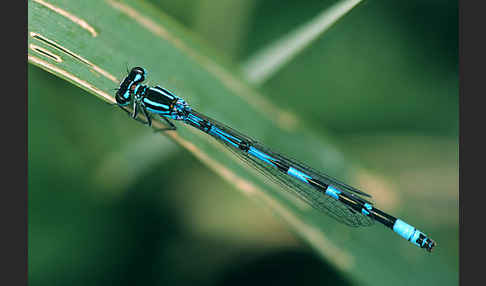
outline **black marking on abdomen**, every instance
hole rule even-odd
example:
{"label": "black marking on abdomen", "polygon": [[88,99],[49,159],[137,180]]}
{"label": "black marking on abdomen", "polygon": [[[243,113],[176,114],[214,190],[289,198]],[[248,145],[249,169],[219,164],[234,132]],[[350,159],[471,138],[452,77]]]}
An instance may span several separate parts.
{"label": "black marking on abdomen", "polygon": [[272,163],[276,165],[279,170],[287,174],[290,167],[290,165],[286,164],[283,162],[276,160],[272,160]]}
{"label": "black marking on abdomen", "polygon": [[322,192],[325,192],[327,190],[328,186],[328,185],[316,179],[312,178],[308,180],[309,184],[318,190]]}
{"label": "black marking on abdomen", "polygon": [[238,144],[238,148],[243,151],[247,153],[250,148],[251,144],[248,142],[244,140],[243,140]]}
{"label": "black marking on abdomen", "polygon": [[369,216],[380,222],[386,226],[390,228],[393,228],[393,226],[396,220],[396,218],[376,208],[372,208],[370,211],[370,215]]}

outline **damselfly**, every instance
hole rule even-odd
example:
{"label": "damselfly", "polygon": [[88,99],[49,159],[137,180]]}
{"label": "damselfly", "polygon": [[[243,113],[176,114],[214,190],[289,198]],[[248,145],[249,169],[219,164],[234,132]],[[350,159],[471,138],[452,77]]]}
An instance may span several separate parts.
{"label": "damselfly", "polygon": [[[283,184],[288,190],[302,199],[318,210],[327,214],[342,223],[354,227],[371,225],[376,221],[391,229],[410,242],[430,252],[436,243],[416,228],[374,207],[368,199],[372,196],[313,169],[305,165],[275,152],[245,135],[194,110],[181,98],[160,86],[150,87],[141,83],[145,80],[146,70],[140,67],[134,67],[120,84],[115,97],[118,105],[136,119],[140,108],[147,120],[142,122],[152,126],[151,114],[157,114],[168,123],[168,127],[163,130],[175,130],[176,126],[169,119],[181,121],[208,134],[229,148],[239,157],[257,168],[268,177]],[[131,104],[133,108],[131,112],[124,108]]]}

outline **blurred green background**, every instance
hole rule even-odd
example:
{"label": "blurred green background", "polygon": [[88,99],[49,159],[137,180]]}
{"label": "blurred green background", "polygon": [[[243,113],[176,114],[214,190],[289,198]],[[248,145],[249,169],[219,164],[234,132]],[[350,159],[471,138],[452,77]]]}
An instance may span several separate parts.
{"label": "blurred green background", "polygon": [[[111,112],[112,108],[74,86],[30,64],[28,68],[29,274],[30,285],[224,285],[273,284],[286,285],[307,284],[360,285],[376,279],[376,284],[388,284],[375,275],[366,281],[357,280],[341,272],[330,262],[324,260],[267,210],[255,204],[170,140],[130,121],[120,112]],[[367,1],[353,10],[294,60],[259,88],[265,96],[279,106],[293,111],[314,131],[329,136],[347,155],[355,158],[361,165],[393,182],[401,192],[407,193],[407,201],[416,213],[413,222],[429,226],[425,231],[447,248],[431,255],[440,255],[441,269],[447,269],[447,279],[440,284],[458,285],[458,1]],[[259,49],[310,19],[336,1],[261,1],[239,0],[220,1],[198,0],[161,1],[152,0],[153,4],[195,33],[228,62],[237,66]],[[128,160],[136,165],[137,172],[108,184],[101,175],[103,170],[114,170]],[[440,279],[445,274],[431,271],[427,280]],[[398,267],[407,267],[405,257],[396,257]]]}

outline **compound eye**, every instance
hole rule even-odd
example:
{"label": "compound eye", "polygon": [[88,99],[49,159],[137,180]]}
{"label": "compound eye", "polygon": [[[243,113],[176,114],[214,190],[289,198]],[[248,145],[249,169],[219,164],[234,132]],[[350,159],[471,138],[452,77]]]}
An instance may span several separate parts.
{"label": "compound eye", "polygon": [[144,68],[140,67],[134,67],[133,69],[132,67],[131,73],[135,73],[140,74],[144,76],[145,76],[146,72]]}

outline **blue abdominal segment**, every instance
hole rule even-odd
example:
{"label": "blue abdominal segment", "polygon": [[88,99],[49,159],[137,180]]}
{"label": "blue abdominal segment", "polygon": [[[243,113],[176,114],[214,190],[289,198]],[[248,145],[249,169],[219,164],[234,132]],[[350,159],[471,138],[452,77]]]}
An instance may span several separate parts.
{"label": "blue abdominal segment", "polygon": [[412,243],[422,248],[430,248],[436,244],[431,240],[423,233],[414,227],[399,219],[397,219],[393,227],[394,231],[401,236]]}
{"label": "blue abdominal segment", "polygon": [[221,130],[216,127],[212,126],[207,132],[211,135],[212,135],[220,139],[236,148],[238,148],[239,144],[242,141]]}
{"label": "blue abdominal segment", "polygon": [[325,194],[332,197],[337,200],[339,199],[339,194],[342,192],[332,186],[328,186],[328,188],[326,190]]}
{"label": "blue abdominal segment", "polygon": [[248,154],[253,156],[257,158],[274,167],[278,167],[274,164],[275,159],[264,153],[252,146],[251,146],[248,151]]}
{"label": "blue abdominal segment", "polygon": [[370,211],[374,208],[368,203],[365,203],[364,206],[365,207],[361,209],[363,210],[361,210],[364,215],[368,216],[370,215]]}
{"label": "blue abdominal segment", "polygon": [[200,122],[203,120],[197,117],[192,114],[189,114],[186,119],[188,121],[198,126],[200,126]]}
{"label": "blue abdominal segment", "polygon": [[294,177],[303,182],[308,184],[310,182],[308,181],[311,177],[302,172],[298,170],[293,167],[289,167],[287,174]]}

